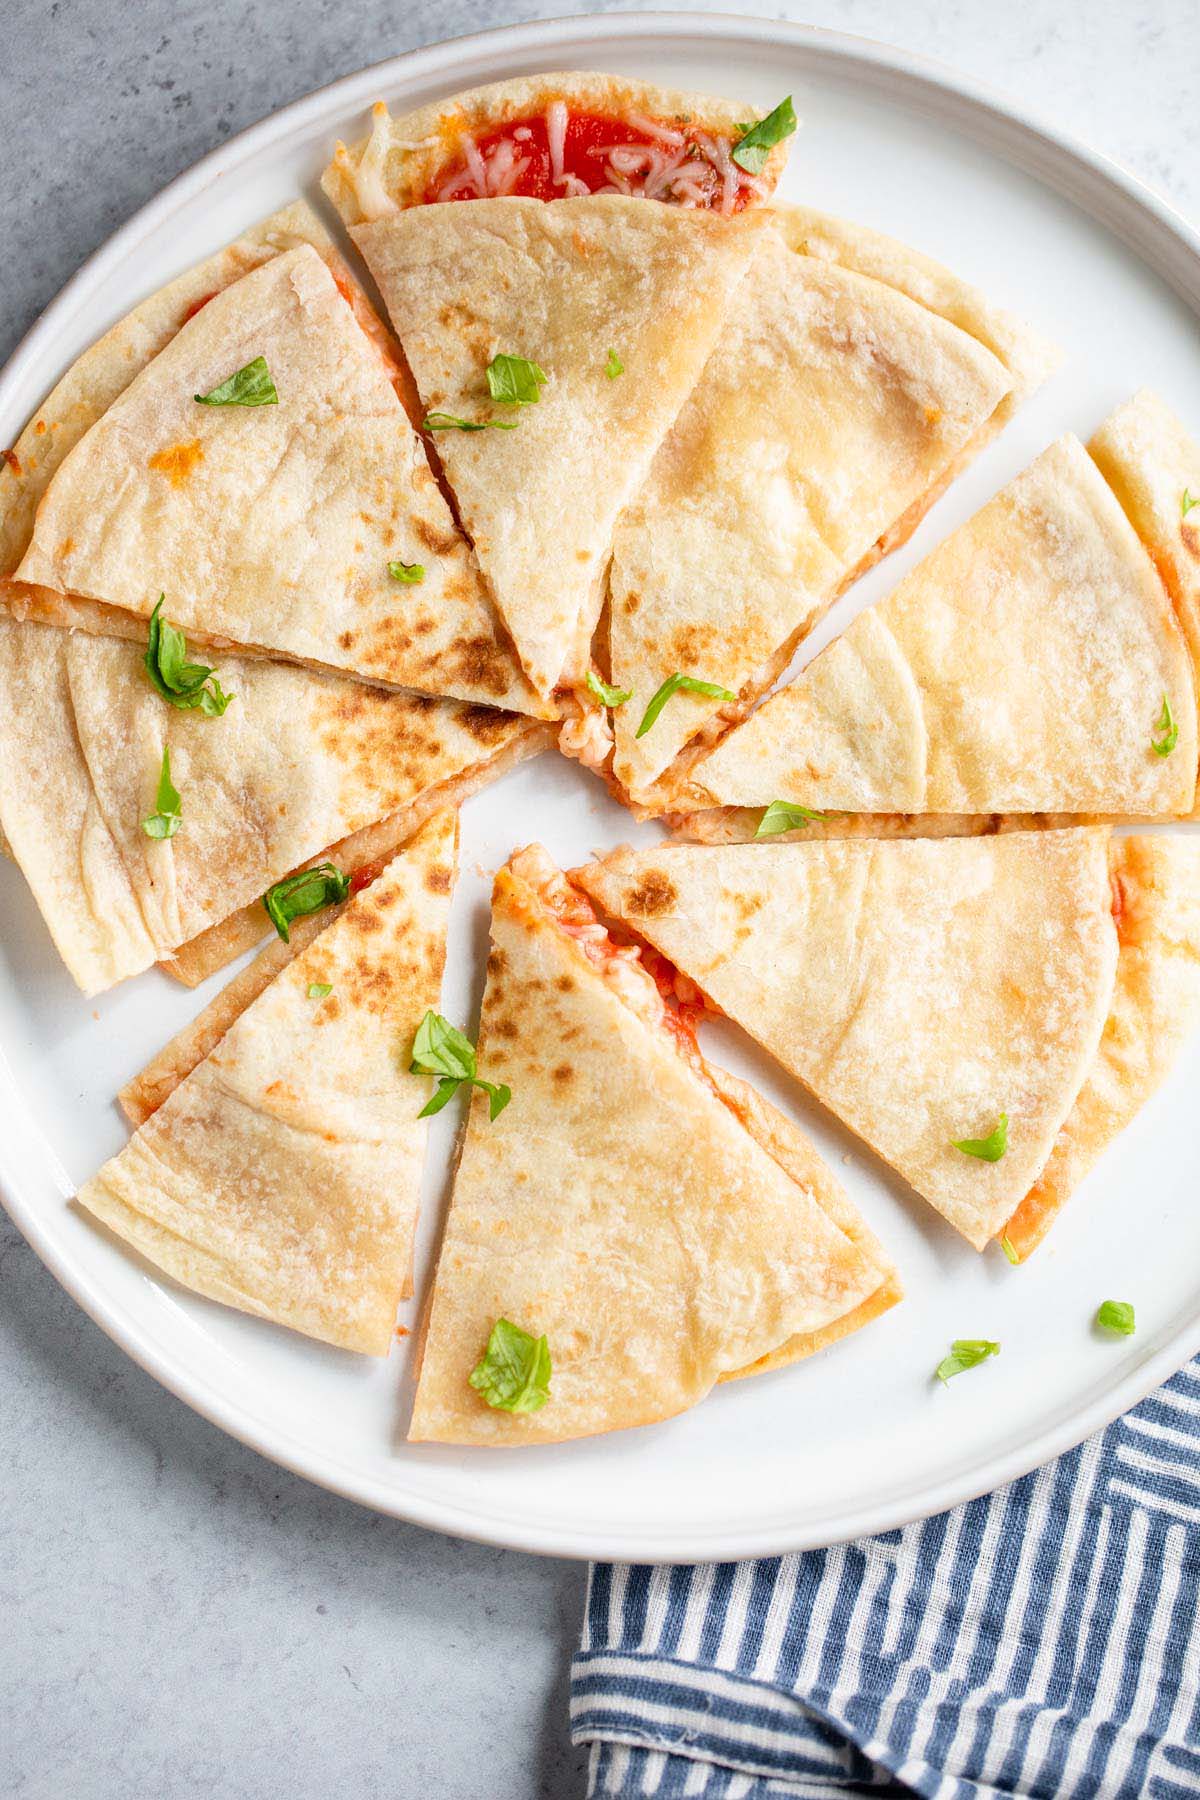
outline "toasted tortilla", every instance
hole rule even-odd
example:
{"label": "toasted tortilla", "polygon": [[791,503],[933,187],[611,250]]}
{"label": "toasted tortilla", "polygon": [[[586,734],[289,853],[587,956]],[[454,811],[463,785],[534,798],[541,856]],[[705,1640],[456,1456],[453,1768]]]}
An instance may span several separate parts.
{"label": "toasted tortilla", "polygon": [[[884,282],[794,250],[780,239],[762,245],[749,278],[753,303],[734,307],[700,380],[656,458],[647,483],[617,524],[610,577],[610,662],[613,683],[634,697],[614,713],[614,775],[635,802],[653,809],[654,785],[696,733],[750,707],[780,676],[799,641],[857,576],[908,537],[945,486],[995,432],[1014,383],[1006,364],[974,336]],[[677,692],[644,738],[635,736],[650,698],[677,671],[733,691],[737,703]]]}
{"label": "toasted tortilla", "polygon": [[[1101,474],[1076,438],[1059,440],[921,563],[884,602],[862,613],[804,671],[690,771],[687,805],[764,805],[781,798],[822,812],[963,814],[1048,812],[1159,817],[1190,813],[1196,800],[1197,740],[1195,683],[1188,649],[1160,575]],[[1158,755],[1153,744],[1165,695],[1179,733],[1171,754]]]}
{"label": "toasted tortilla", "polygon": [[[84,598],[143,622],[164,593],[168,618],[202,642],[227,642],[392,685],[540,712],[505,639],[469,548],[460,534],[382,358],[316,248],[305,244],[272,258],[208,300],[159,351],[67,455],[43,495],[16,579],[36,589]],[[279,403],[254,407],[201,405],[200,396],[259,356],[266,361]],[[423,568],[420,584],[401,584],[388,573],[392,562]]]}
{"label": "toasted tortilla", "polygon": [[1002,1228],[1014,1255],[1022,1261],[1040,1244],[1059,1211],[1105,1150],[1160,1086],[1186,1040],[1200,1022],[1200,844],[1193,838],[1160,835],[1113,840],[1112,868],[1119,951],[1114,993],[1096,1057],[1072,1109],[1058,1133],[1043,1172]]}
{"label": "toasted tortilla", "polygon": [[[244,906],[257,907],[260,936],[271,929],[258,900],[269,885],[337,842],[492,760],[511,739],[543,729],[513,714],[399,695],[280,664],[222,657],[220,679],[234,697],[222,718],[167,706],[149,683],[138,651],[123,642],[0,617],[0,679],[8,699],[0,723],[0,822],[66,965],[85,993],[93,994],[148,966]],[[182,800],[182,826],[172,839],[152,840],[141,823],[153,812],[164,747]]]}
{"label": "toasted tortilla", "polygon": [[1200,506],[1187,503],[1200,501],[1200,446],[1159,395],[1144,388],[1111,415],[1089,442],[1088,449],[1125,510],[1135,531],[1153,560],[1170,598],[1188,646],[1198,687],[1200,683]]}
{"label": "toasted tortilla", "polygon": [[[276,255],[304,244],[313,246],[350,291],[357,288],[322,221],[306,202],[298,200],[245,231],[236,240],[147,297],[78,357],[53,389],[0,464],[0,578],[11,576],[29,547],[37,505],[65,457],[142,370],[207,300]],[[6,585],[0,580],[0,599]]]}
{"label": "toasted tortilla", "polygon": [[[208,1055],[183,1077],[123,1150],[81,1189],[77,1202],[166,1274],[196,1292],[346,1349],[382,1356],[390,1350],[397,1302],[411,1292],[411,1265],[426,1128],[418,1116],[428,1094],[428,1079],[408,1073],[404,1051],[426,1011],[438,1005],[457,846],[456,815],[442,813],[241,1012]],[[314,984],[332,992],[310,996]]]}
{"label": "toasted tortilla", "polygon": [[[635,493],[723,328],[727,304],[770,224],[761,212],[727,218],[611,196],[549,202],[515,199],[416,207],[357,228],[353,234],[376,280],[428,412],[516,428],[436,431],[436,447],[463,524],[529,678],[540,695],[584,680],[615,520]],[[532,359],[547,376],[536,405],[500,406],[489,399],[486,367],[500,352]],[[605,371],[609,348],[624,366],[615,380]]]}
{"label": "toasted tortilla", "polygon": [[[873,1239],[852,1240],[821,1203],[836,1184],[826,1169],[814,1183],[812,1152],[792,1143],[789,1166],[768,1151],[706,1074],[702,1060],[684,1053],[658,1019],[663,1005],[651,980],[625,958],[605,973],[551,911],[545,888],[562,882],[544,851],[521,852],[496,878],[491,953],[479,1040],[479,1073],[511,1087],[511,1103],[491,1122],[486,1099],[472,1102],[432,1296],[410,1438],[486,1446],[545,1443],[666,1419],[703,1398],[715,1382],[776,1354],[786,1361],[859,1309],[864,1317],[883,1287],[893,1297],[894,1271],[873,1261]],[[519,1415],[489,1407],[467,1380],[499,1316],[548,1338],[553,1367],[549,1402],[539,1411]]]}
{"label": "toasted tortilla", "polygon": [[[561,102],[569,116],[582,114],[649,127],[640,134],[647,146],[670,146],[674,139],[709,138],[709,158],[717,171],[726,169],[728,149],[741,137],[744,125],[764,117],[759,109],[723,98],[661,88],[605,72],[548,72],[490,84],[441,99],[393,120],[382,100],[372,108],[370,134],[349,149],[340,141],[321,184],[349,226],[361,224],[427,201],[452,198],[444,177],[476,155],[479,177],[457,188],[458,197],[497,197],[512,190],[513,155],[496,161],[479,157],[476,139],[510,125],[546,116],[548,109]],[[752,177],[732,164],[733,187],[714,196],[715,204],[752,205],[770,196],[786,162],[787,140],[772,148],[762,172]],[[557,197],[567,197],[573,188],[568,178],[560,176],[554,186]]]}
{"label": "toasted tortilla", "polygon": [[[889,1163],[978,1249],[989,1242],[1038,1178],[1094,1060],[1113,995],[1117,953],[1104,828],[931,840],[849,840],[717,848],[670,845],[646,852],[618,851],[573,876],[600,905],[655,946]],[[1008,1115],[1008,1148],[1001,1161],[981,1161],[953,1147],[958,1140],[987,1138],[1003,1112]]]}

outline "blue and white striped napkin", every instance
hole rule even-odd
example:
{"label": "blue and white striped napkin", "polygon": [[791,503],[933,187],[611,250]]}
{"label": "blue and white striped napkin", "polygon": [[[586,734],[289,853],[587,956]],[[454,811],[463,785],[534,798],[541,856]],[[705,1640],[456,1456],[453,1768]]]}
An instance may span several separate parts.
{"label": "blue and white striped napkin", "polygon": [[852,1545],[749,1563],[677,1567],[595,1565],[591,1572],[583,1641],[572,1667],[572,1736],[591,1747],[589,1795],[734,1800],[843,1800],[857,1794],[975,1800],[1022,1795],[1044,1800],[1194,1800],[1200,1791],[1200,1367],[1200,1358],[1122,1419],[1054,1464],[952,1512]]}

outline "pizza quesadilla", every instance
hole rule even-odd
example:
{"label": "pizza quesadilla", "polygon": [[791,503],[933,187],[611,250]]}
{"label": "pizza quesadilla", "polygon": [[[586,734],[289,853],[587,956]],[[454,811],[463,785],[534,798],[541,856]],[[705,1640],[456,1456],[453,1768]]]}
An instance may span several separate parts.
{"label": "pizza quesadilla", "polygon": [[361,326],[334,273],[312,245],[302,245],[273,257],[208,299],[141,370],[67,455],[45,489],[15,578],[34,589],[28,610],[45,618],[48,592],[63,597],[50,616],[137,635],[164,594],[173,619],[201,642],[219,641],[380,682],[547,714],[521,675],[479,574],[395,388],[395,367]]}
{"label": "pizza quesadilla", "polygon": [[206,1056],[180,1078],[122,1151],[80,1190],[77,1202],[162,1271],[191,1290],[349,1350],[386,1356],[392,1341],[397,1302],[412,1292],[411,1265],[426,1128],[420,1115],[429,1083],[409,1072],[397,1046],[410,1044],[423,1016],[438,1005],[456,855],[456,818],[442,813],[234,1019]]}
{"label": "pizza quesadilla", "polygon": [[1105,828],[1081,828],[972,838],[872,842],[864,839],[718,848],[672,845],[645,852],[618,851],[573,877],[611,915],[649,941],[888,1162],[978,1249],[998,1235],[1040,1177],[1097,1057],[1113,1001],[1119,954]]}
{"label": "pizza quesadilla", "polygon": [[920,564],[885,601],[863,612],[785,688],[692,768],[680,806],[761,805],[777,800],[820,813],[982,814],[995,812],[1167,816],[1190,813],[1195,803],[1197,744],[1195,681],[1188,644],[1158,568],[1096,465],[1074,437],[1059,440]]}
{"label": "pizza quesadilla", "polygon": [[[867,568],[907,539],[948,483],[999,429],[1026,369],[1013,368],[982,339],[1000,341],[1005,354],[1030,360],[1034,334],[987,332],[988,314],[975,333],[873,276],[791,245],[783,236],[763,245],[700,380],[615,533],[609,600],[609,655],[612,685],[630,697],[613,714],[615,779],[640,807],[661,811],[654,784],[678,779],[671,766],[685,746],[710,740],[766,693],[829,604]],[[650,701],[681,671],[698,687],[676,693],[647,730]],[[771,209],[778,226],[790,220],[791,208]]]}
{"label": "pizza quesadilla", "polygon": [[795,119],[789,100],[767,115],[752,107],[709,96],[671,90],[601,72],[552,72],[487,85],[455,95],[393,119],[383,101],[373,107],[370,135],[350,149],[340,142],[322,184],[348,225],[370,222],[400,209],[428,203],[514,197],[553,200],[602,192],[643,197],[730,214],[768,198],[782,172]]}
{"label": "pizza quesadilla", "polygon": [[616,518],[635,493],[721,332],[730,299],[770,224],[761,212],[728,217],[600,195],[549,202],[513,199],[414,207],[354,229],[410,365],[459,515],[531,683],[545,699],[559,686],[584,683]]}
{"label": "pizza quesadilla", "polygon": [[[537,847],[519,853],[497,878],[478,1054],[482,1073],[511,1090],[511,1100],[494,1119],[482,1094],[473,1098],[430,1304],[410,1438],[479,1445],[546,1443],[666,1419],[702,1399],[714,1384],[764,1361],[789,1361],[890,1305],[900,1293],[893,1270],[810,1147],[782,1120],[702,1061],[687,1027],[687,1010],[669,1005],[636,950],[615,945],[587,903]],[[507,1349],[534,1345],[535,1378],[516,1390],[502,1369]]]}
{"label": "pizza quesadilla", "polygon": [[66,965],[84,992],[92,995],[147,967],[246,906],[252,911],[255,943],[273,928],[261,900],[266,891],[333,844],[425,799],[426,815],[494,772],[503,757],[543,741],[546,726],[485,709],[389,693],[282,664],[222,657],[219,678],[227,707],[217,718],[164,702],[132,644],[0,617],[0,681],[8,698],[0,726],[0,823]]}

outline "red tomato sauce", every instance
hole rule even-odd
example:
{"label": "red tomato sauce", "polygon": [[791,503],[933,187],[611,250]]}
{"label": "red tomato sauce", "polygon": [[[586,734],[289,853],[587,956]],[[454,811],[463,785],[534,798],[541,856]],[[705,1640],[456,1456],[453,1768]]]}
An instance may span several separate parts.
{"label": "red tomato sauce", "polygon": [[[704,164],[705,205],[719,207],[722,199],[722,178],[708,156],[687,137],[687,126],[670,121],[651,121],[669,131],[683,133],[684,145],[670,145],[630,122],[589,113],[568,113],[564,143],[562,175],[570,180],[555,180],[546,115],[541,113],[510,121],[473,136],[475,145],[485,167],[507,142],[513,144],[513,164],[523,164],[513,180],[504,184],[503,193],[549,201],[577,191],[576,182],[591,192],[624,190],[612,178],[607,151],[613,148],[633,153],[639,148],[656,152],[689,150],[692,162]],[[481,197],[466,154],[444,165],[425,191],[425,203]],[[630,153],[620,170],[630,191],[640,192],[650,165],[649,156],[640,170],[635,167],[636,157]],[[739,176],[731,211],[745,207],[753,192]],[[673,194],[662,193],[664,201],[677,198]]]}

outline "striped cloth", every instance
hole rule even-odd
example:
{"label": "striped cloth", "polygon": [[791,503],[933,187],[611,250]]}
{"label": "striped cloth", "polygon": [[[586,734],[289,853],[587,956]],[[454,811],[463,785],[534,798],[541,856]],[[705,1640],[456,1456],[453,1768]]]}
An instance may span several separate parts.
{"label": "striped cloth", "polygon": [[676,1567],[595,1565],[591,1571],[583,1641],[572,1667],[572,1735],[590,1746],[590,1796],[771,1800],[922,1795],[938,1800],[1020,1795],[1043,1800],[1183,1800],[1200,1794],[1200,1358],[1122,1419],[1057,1462],[950,1513],[856,1544],[750,1563]]}

